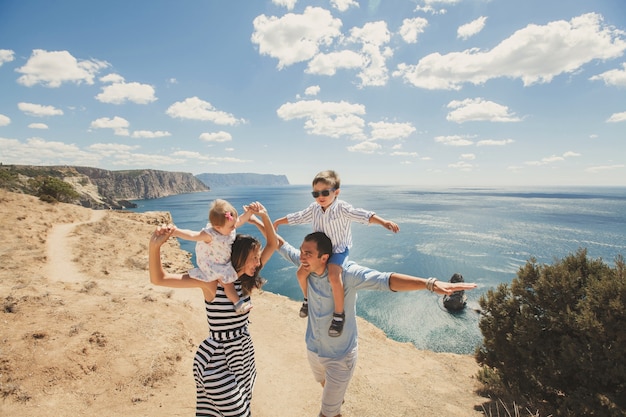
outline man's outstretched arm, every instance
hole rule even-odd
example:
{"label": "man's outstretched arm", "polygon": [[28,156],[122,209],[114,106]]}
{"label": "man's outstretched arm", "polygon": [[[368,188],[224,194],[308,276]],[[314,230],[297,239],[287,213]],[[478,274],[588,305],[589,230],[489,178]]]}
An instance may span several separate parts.
{"label": "man's outstretched arm", "polygon": [[407,291],[425,290],[428,289],[438,294],[443,295],[450,294],[455,291],[475,289],[478,286],[474,283],[464,283],[466,282],[453,283],[436,280],[435,278],[421,278],[405,274],[397,273],[392,273],[389,279],[389,286],[391,290],[396,292]]}

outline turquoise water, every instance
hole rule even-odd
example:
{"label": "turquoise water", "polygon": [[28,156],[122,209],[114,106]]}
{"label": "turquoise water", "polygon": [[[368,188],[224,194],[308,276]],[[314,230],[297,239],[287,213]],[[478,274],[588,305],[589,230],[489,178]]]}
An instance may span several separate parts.
{"label": "turquoise water", "polygon": [[[478,326],[478,298],[489,289],[512,280],[520,267],[533,257],[541,263],[550,263],[586,247],[590,257],[601,258],[611,266],[617,255],[626,253],[626,188],[500,189],[452,189],[428,190],[405,187],[383,187],[347,186],[342,188],[341,197],[355,206],[373,210],[382,217],[397,222],[402,230],[396,235],[378,226],[353,225],[354,244],[350,258],[355,262],[383,271],[403,272],[423,277],[434,276],[447,281],[455,271],[461,273],[467,282],[477,282],[478,289],[467,292],[469,308],[460,313],[450,314],[443,308],[440,297],[425,291],[400,294],[364,291],[359,294],[358,314],[374,324],[395,340],[412,343],[418,348],[441,352],[472,353],[482,339]],[[312,202],[309,186],[265,187],[232,187],[201,193],[179,195],[159,199],[136,201],[139,206],[135,211],[169,211],[178,227],[199,229],[207,223],[209,203],[216,198],[226,199],[238,208],[252,201],[259,201],[265,205],[273,220],[303,208]],[[300,301],[302,296],[295,277],[295,268],[276,254],[261,273],[269,281],[265,289]],[[303,236],[311,231],[308,226],[281,226],[278,232],[296,247],[300,244]],[[246,224],[238,232],[259,235],[255,227]],[[193,253],[193,242],[180,241],[183,248]]]}

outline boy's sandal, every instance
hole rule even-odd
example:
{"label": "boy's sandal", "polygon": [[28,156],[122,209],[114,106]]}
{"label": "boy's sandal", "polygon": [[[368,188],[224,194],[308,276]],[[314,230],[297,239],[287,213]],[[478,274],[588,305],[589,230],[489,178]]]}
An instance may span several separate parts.
{"label": "boy's sandal", "polygon": [[299,317],[302,318],[306,318],[308,315],[308,303],[304,302],[301,307],[299,313]]}
{"label": "boy's sandal", "polygon": [[332,321],[328,332],[329,336],[333,337],[337,337],[341,335],[343,330],[345,319],[345,313],[333,313],[333,319]]}

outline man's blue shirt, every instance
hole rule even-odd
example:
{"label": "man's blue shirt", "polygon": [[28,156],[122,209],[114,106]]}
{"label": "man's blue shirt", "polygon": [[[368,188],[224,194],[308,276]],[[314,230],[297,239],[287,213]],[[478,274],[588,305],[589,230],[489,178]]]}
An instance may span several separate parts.
{"label": "man's blue shirt", "polygon": [[[389,284],[390,272],[382,272],[361,266],[349,261],[344,266],[342,277],[344,289],[345,324],[342,335],[338,337],[329,337],[328,330],[332,319],[334,308],[334,303],[327,268],[322,275],[310,273],[307,280],[308,304],[308,320],[305,340],[308,349],[321,357],[330,358],[340,358],[351,352],[358,344],[358,331],[356,323],[356,310],[357,290],[364,290],[390,291]],[[284,258],[296,266],[300,266],[300,251],[286,242],[277,250]]]}

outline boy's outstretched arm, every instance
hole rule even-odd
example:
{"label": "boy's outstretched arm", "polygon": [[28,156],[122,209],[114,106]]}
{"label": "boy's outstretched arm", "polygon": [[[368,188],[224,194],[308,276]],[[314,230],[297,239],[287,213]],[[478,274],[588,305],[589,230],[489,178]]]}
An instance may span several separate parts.
{"label": "boy's outstretched arm", "polygon": [[273,225],[276,231],[280,225],[284,225],[288,224],[288,220],[286,216],[284,216],[274,221]]}
{"label": "boy's outstretched arm", "polygon": [[395,222],[386,220],[375,214],[370,217],[369,222],[371,224],[378,224],[385,228],[386,229],[391,231],[395,233],[399,232],[399,227]]}

